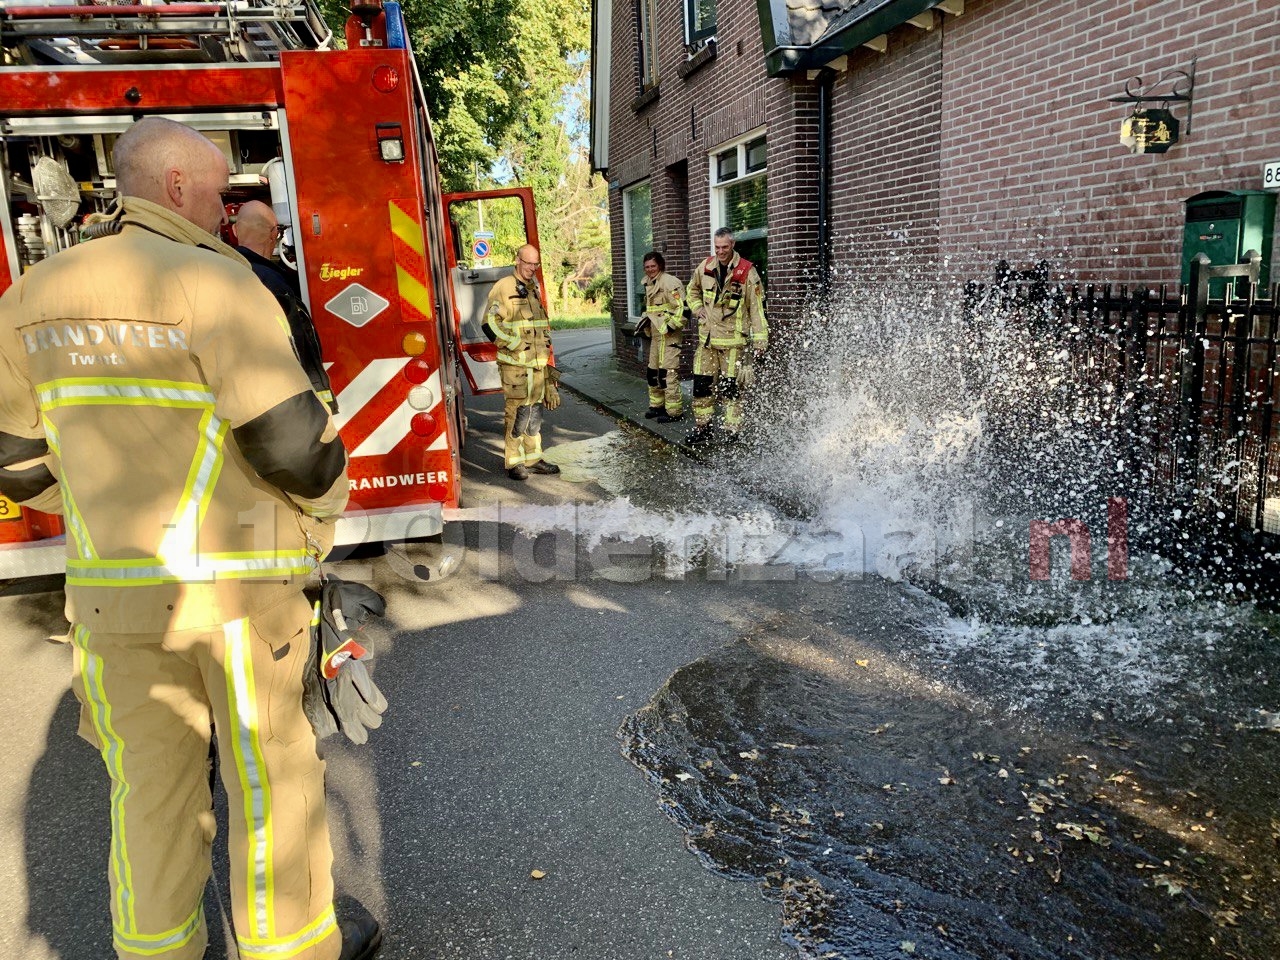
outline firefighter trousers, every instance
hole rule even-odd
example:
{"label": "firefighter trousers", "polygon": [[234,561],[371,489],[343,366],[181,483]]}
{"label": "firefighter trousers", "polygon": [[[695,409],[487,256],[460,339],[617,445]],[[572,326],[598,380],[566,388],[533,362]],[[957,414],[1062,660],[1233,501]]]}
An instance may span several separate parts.
{"label": "firefighter trousers", "polygon": [[508,470],[520,465],[532,465],[542,459],[541,426],[546,379],[545,369],[499,363],[505,399],[504,416],[505,466]]}
{"label": "firefighter trousers", "polygon": [[723,400],[724,428],[731,433],[738,433],[742,424],[742,406],[738,388],[737,375],[743,347],[719,348],[700,342],[693,363],[693,396],[692,407],[696,427],[700,428],[709,425],[714,415],[717,395]]}
{"label": "firefighter trousers", "polygon": [[108,865],[115,950],[120,959],[201,960],[208,936],[201,902],[211,870],[210,848],[216,830],[208,777],[211,725],[217,736],[222,778],[229,800],[230,903],[240,956],[246,960],[336,960],[342,947],[332,905],[331,857],[324,792],[324,762],[317,756],[315,736],[302,710],[302,672],[309,644],[310,606],[300,592],[258,615],[211,628],[163,634],[108,634],[73,625],[74,660],[73,687],[82,707],[80,733],[100,750],[111,780],[111,845]]}
{"label": "firefighter trousers", "polygon": [[679,417],[683,410],[683,400],[678,373],[681,344],[681,334],[654,334],[650,343],[647,366],[648,400],[649,407],[655,409],[664,407],[668,416]]}

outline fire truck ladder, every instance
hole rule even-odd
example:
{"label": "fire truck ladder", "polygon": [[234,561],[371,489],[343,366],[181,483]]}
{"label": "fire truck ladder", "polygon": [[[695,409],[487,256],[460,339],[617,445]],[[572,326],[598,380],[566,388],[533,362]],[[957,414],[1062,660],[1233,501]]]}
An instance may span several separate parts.
{"label": "fire truck ladder", "polygon": [[283,50],[328,48],[333,37],[314,1],[226,0],[219,2],[194,2],[63,5],[22,3],[0,0],[0,41],[6,66],[41,65],[256,62],[276,59]]}

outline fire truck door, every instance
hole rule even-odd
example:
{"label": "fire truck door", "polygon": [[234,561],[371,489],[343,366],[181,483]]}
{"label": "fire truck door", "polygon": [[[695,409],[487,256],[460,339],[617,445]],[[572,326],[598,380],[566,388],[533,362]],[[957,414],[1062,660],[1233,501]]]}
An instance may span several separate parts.
{"label": "fire truck door", "polygon": [[[474,394],[499,393],[502,385],[496,362],[497,347],[484,335],[482,328],[489,290],[497,281],[513,272],[516,251],[526,243],[538,246],[538,236],[532,192],[528,187],[445,195],[447,252],[455,309],[455,329],[464,371]],[[545,284],[539,267],[538,278],[545,308]]]}

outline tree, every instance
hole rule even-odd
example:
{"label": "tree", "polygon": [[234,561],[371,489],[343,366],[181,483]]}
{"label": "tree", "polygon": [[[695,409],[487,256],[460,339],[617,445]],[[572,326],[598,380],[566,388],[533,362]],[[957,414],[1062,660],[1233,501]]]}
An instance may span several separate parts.
{"label": "tree", "polygon": [[[538,210],[544,275],[552,298],[563,303],[576,279],[585,282],[597,269],[607,269],[608,234],[604,183],[593,183],[586,151],[590,13],[588,0],[404,0],[402,8],[431,116],[445,190],[468,190],[513,180],[533,189]],[[337,0],[323,0],[329,22],[339,35],[348,10]]]}

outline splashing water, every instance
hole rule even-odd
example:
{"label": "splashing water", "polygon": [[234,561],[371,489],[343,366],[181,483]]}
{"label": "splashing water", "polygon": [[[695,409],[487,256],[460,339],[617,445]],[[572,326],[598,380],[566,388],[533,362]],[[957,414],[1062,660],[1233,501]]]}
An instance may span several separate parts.
{"label": "splashing water", "polygon": [[[828,589],[819,618],[783,616],[738,643],[680,670],[620,731],[624,753],[644,772],[689,845],[709,867],[734,878],[754,878],[782,904],[784,938],[809,959],[896,956],[1133,960],[1158,955],[1198,960],[1212,949],[1255,960],[1276,955],[1276,820],[1255,798],[1274,794],[1278,758],[1275,624],[1235,587],[1187,573],[1148,495],[1130,403],[1080,364],[1070,331],[1047,331],[1042,317],[1009,315],[996,305],[965,317],[942,295],[904,306],[864,289],[788,334],[785,357],[762,376],[745,446],[710,458],[722,488],[749,487],[794,520],[788,525],[765,506],[752,515],[787,542],[773,559],[797,558],[854,579],[873,572],[901,584],[913,607]],[[1066,519],[1093,534],[1075,559],[1062,535],[1037,559],[1031,525]],[[674,528],[696,525],[705,502],[665,514]],[[1073,579],[1071,566],[1084,564],[1089,579]]]}

